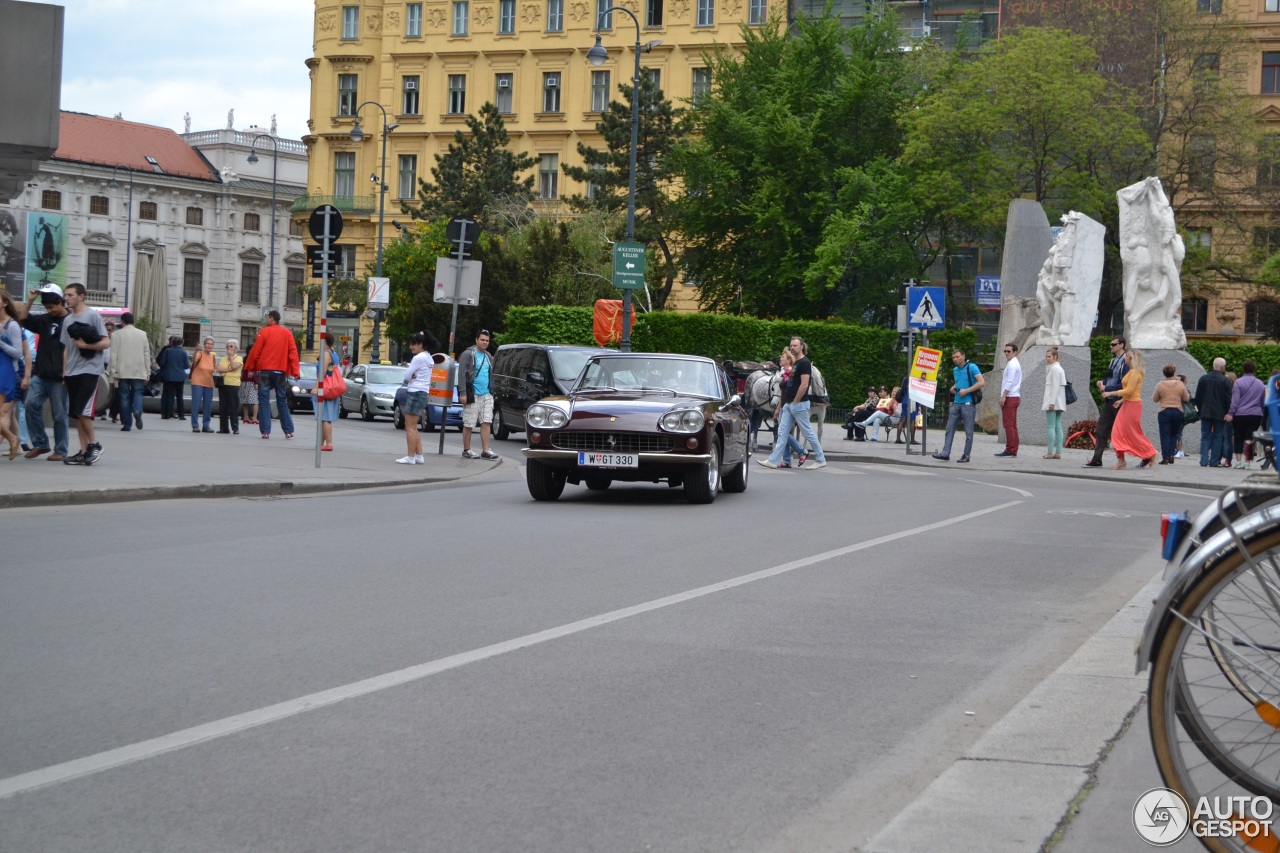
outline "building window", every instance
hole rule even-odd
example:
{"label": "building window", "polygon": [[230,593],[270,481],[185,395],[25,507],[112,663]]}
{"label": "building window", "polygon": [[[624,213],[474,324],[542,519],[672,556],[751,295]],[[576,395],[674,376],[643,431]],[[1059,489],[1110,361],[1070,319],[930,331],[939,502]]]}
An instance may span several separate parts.
{"label": "building window", "polygon": [[1193,61],[1193,80],[1196,85],[1202,88],[1209,88],[1216,85],[1219,77],[1220,57],[1218,53],[1207,53],[1197,55]]}
{"label": "building window", "polygon": [[1208,228],[1201,229],[1187,229],[1187,246],[1197,248],[1201,248],[1207,251],[1211,250],[1212,242],[1212,230]]}
{"label": "building window", "polygon": [[188,299],[203,299],[203,260],[198,258],[185,258],[184,263],[184,272],[182,297]]}
{"label": "building window", "polygon": [[301,221],[294,220],[290,220],[288,229],[290,237],[296,237],[300,238],[305,236],[305,227]]}
{"label": "building window", "polygon": [[709,94],[711,90],[711,72],[709,68],[692,68],[692,97],[695,102]]}
{"label": "building window", "polygon": [[182,326],[182,346],[186,348],[199,348],[201,345],[202,324],[184,322]]}
{"label": "building window", "polygon": [[1275,333],[1280,322],[1280,303],[1269,299],[1252,299],[1247,302],[1245,308],[1245,334],[1262,335]]}
{"label": "building window", "polygon": [[495,104],[499,114],[511,114],[513,110],[513,74],[509,73],[496,74],[495,81],[496,92],[495,97]]}
{"label": "building window", "polygon": [[1184,299],[1182,303],[1182,323],[1184,331],[1191,332],[1207,332],[1207,314],[1208,304],[1206,299]]}
{"label": "building window", "polygon": [[1280,250],[1280,228],[1257,227],[1253,228],[1253,243],[1254,247],[1264,259]]}
{"label": "building window", "polygon": [[563,0],[547,0],[546,17],[547,21],[546,32],[563,32]]}
{"label": "building window", "polygon": [[714,25],[714,0],[697,0],[697,9],[696,26],[707,27]]}
{"label": "building window", "polygon": [[614,4],[609,0],[597,0],[596,5],[596,28],[604,30],[608,30],[612,29],[612,11],[606,14],[605,10],[610,8]]}
{"label": "building window", "polygon": [[260,266],[256,264],[244,263],[242,267],[240,302],[245,303],[260,304],[259,286],[260,278]]}
{"label": "building window", "polygon": [[655,92],[659,92],[661,88],[661,73],[659,69],[647,68],[642,68],[643,79],[649,83]]}
{"label": "building window", "polygon": [[1209,136],[1196,136],[1191,138],[1188,151],[1187,178],[1188,185],[1191,189],[1206,190],[1213,188],[1214,180],[1216,154],[1216,140]]}
{"label": "building window", "polygon": [[109,254],[107,250],[89,249],[87,254],[86,285],[87,290],[105,292],[109,290]]}
{"label": "building window", "polygon": [[544,86],[543,113],[560,113],[560,73],[553,72],[543,74]]}
{"label": "building window", "polygon": [[1269,51],[1262,54],[1262,67],[1261,94],[1275,94],[1280,93],[1280,51]]}
{"label": "building window", "polygon": [[61,192],[54,190],[43,190],[41,200],[41,208],[49,210],[61,210]]}
{"label": "building window", "polygon": [[1280,11],[1280,0],[1265,0],[1264,11],[1267,12],[1275,12]]}
{"label": "building window", "polygon": [[416,196],[417,188],[416,170],[417,160],[417,155],[399,155],[399,178],[398,182],[399,198],[404,199],[411,199]]}
{"label": "building window", "polygon": [[302,287],[304,283],[305,270],[300,267],[289,267],[286,271],[286,299],[285,306],[289,308],[300,308],[304,307]]}
{"label": "building window", "polygon": [[586,188],[586,197],[590,200],[596,200],[604,197],[603,179],[605,174],[602,170],[592,169],[589,172],[589,177]]}
{"label": "building window", "polygon": [[240,328],[240,349],[242,353],[247,353],[251,350],[259,330],[257,326],[247,325],[242,325]]}
{"label": "building window", "polygon": [[659,27],[663,26],[663,0],[647,0],[646,5],[646,16],[645,23],[646,27]]}
{"label": "building window", "polygon": [[335,274],[341,278],[354,278],[356,273],[356,246],[352,245],[334,246],[336,252],[335,259]]}
{"label": "building window", "polygon": [[261,222],[259,214],[251,212],[244,213],[243,224],[243,231],[261,231]]}
{"label": "building window", "polygon": [[453,13],[452,36],[465,36],[468,32],[469,5],[468,0],[456,0],[453,4]]}
{"label": "building window", "polygon": [[339,95],[338,110],[338,116],[352,116],[356,113],[358,80],[358,74],[339,74],[338,79],[338,91]]}
{"label": "building window", "polygon": [[459,115],[465,114],[466,110],[465,102],[466,98],[466,75],[449,75],[448,80],[449,93],[448,114]]}
{"label": "building window", "polygon": [[558,154],[543,154],[540,160],[539,185],[539,197],[545,200],[558,199]]}
{"label": "building window", "polygon": [[341,198],[350,198],[354,196],[355,184],[355,152],[336,152],[334,156],[334,196]]}
{"label": "building window", "polygon": [[1222,11],[1222,0],[1197,0],[1197,11],[1201,14],[1221,15]]}
{"label": "building window", "polygon": [[498,30],[499,34],[513,34],[515,30],[515,0],[500,0],[499,5],[499,26]]}
{"label": "building window", "polygon": [[353,40],[359,37],[359,6],[344,6],[342,9],[342,39],[347,40]]}
{"label": "building window", "polygon": [[749,0],[749,24],[760,24],[764,23],[767,15],[767,5],[766,0]]}
{"label": "building window", "polygon": [[420,78],[417,74],[403,77],[402,115],[419,115]]}
{"label": "building window", "polygon": [[158,210],[156,202],[142,201],[139,205],[139,211],[138,216],[140,220],[145,220],[154,221],[158,219]]}
{"label": "building window", "polygon": [[186,224],[190,225],[199,226],[203,226],[203,209],[199,207],[186,207]]}
{"label": "building window", "polygon": [[422,17],[423,3],[408,3],[406,7],[406,37],[416,38],[422,36]]}
{"label": "building window", "polygon": [[1257,183],[1258,187],[1280,187],[1280,135],[1271,134],[1265,136],[1260,140],[1258,150]]}
{"label": "building window", "polygon": [[608,108],[610,89],[610,72],[606,70],[596,70],[591,72],[592,76],[591,103],[591,112],[603,112]]}
{"label": "building window", "polygon": [[89,210],[90,214],[107,216],[110,212],[110,204],[108,196],[90,196]]}

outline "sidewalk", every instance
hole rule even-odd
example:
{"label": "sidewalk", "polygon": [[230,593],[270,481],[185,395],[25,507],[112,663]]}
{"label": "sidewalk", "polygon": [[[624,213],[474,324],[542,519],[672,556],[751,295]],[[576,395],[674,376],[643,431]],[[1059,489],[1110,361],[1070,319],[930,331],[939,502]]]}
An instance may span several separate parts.
{"label": "sidewalk", "polygon": [[[0,508],[79,504],[173,498],[288,495],[451,481],[487,472],[503,461],[462,460],[459,432],[446,433],[444,456],[437,455],[439,433],[422,433],[424,465],[401,465],[394,462],[405,453],[405,434],[383,419],[356,429],[345,428],[347,421],[335,423],[335,451],[322,453],[321,468],[315,468],[315,420],[309,415],[295,416],[296,438],[287,441],[277,420],[273,423],[271,440],[262,440],[256,425],[242,425],[239,435],[193,433],[187,420],[167,420],[151,415],[144,417],[144,429],[121,433],[119,425],[96,420],[97,437],[105,452],[94,466],[73,466],[48,462],[45,455],[31,461],[20,456],[11,463],[0,457]],[[70,435],[71,453],[79,449],[74,427]]]}

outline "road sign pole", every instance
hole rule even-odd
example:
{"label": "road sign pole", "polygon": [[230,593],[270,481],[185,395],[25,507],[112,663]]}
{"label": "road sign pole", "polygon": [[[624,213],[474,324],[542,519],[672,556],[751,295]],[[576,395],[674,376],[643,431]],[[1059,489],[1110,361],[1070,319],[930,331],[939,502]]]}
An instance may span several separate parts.
{"label": "road sign pole", "polygon": [[[921,447],[920,452],[921,456],[927,455],[927,413],[922,416],[921,443]],[[928,334],[928,330],[922,330],[922,345],[927,348],[929,347]]]}
{"label": "road sign pole", "polygon": [[[322,468],[322,425],[321,410],[323,403],[320,393],[323,389],[324,367],[326,363],[327,302],[328,296],[329,267],[326,263],[323,272],[320,311],[320,325],[318,351],[319,355],[316,379],[316,393],[314,405],[314,415],[316,424],[315,443],[315,469]],[[332,247],[327,237],[320,243],[326,252]]]}
{"label": "road sign pole", "polygon": [[[455,253],[455,283],[452,304],[449,340],[449,354],[456,360],[455,340],[458,309],[458,303],[461,293],[465,247],[465,228],[462,228],[457,242]],[[447,406],[442,409],[438,454],[443,456],[444,440],[444,435],[447,423]]]}
{"label": "road sign pole", "polygon": [[904,431],[907,435],[906,450],[906,455],[914,455],[911,447],[914,431],[914,418],[916,406],[911,400],[910,390],[912,375],[912,367],[914,355],[914,337],[913,330],[909,325],[907,331],[908,336],[907,357],[908,371],[907,369],[908,384],[907,399],[903,401],[902,418],[907,419]]}

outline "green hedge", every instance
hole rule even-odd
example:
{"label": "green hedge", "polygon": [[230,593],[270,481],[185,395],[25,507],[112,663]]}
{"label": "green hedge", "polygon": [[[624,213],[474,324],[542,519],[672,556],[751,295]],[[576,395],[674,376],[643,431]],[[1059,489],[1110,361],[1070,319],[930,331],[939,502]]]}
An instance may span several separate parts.
{"label": "green hedge", "polygon": [[[665,311],[639,314],[631,336],[634,351],[687,353],[716,359],[763,361],[777,356],[793,336],[798,335],[808,343],[810,355],[823,372],[834,407],[852,407],[862,402],[868,384],[898,385],[907,368],[907,355],[897,351],[898,332],[888,329],[863,326],[837,321],[778,321],[728,315],[680,313]],[[529,342],[593,346],[591,307],[538,306],[510,308],[506,315],[506,330],[497,336],[499,343]],[[956,346],[972,352],[977,339],[973,330],[941,330],[930,334],[930,345],[948,351]]]}

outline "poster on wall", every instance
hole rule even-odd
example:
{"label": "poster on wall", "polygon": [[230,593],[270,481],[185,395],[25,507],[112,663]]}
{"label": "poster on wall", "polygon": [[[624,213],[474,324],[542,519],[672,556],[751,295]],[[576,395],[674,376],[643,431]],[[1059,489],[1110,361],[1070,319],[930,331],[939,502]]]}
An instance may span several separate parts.
{"label": "poster on wall", "polygon": [[54,283],[64,290],[67,283],[66,266],[67,224],[65,215],[45,212],[31,212],[27,214],[26,269],[26,285],[28,289],[39,287],[49,283]]}
{"label": "poster on wall", "polygon": [[19,226],[19,220],[24,218],[5,207],[0,207],[0,284],[16,300],[20,302],[25,300],[25,230]]}

